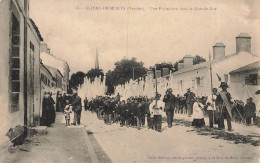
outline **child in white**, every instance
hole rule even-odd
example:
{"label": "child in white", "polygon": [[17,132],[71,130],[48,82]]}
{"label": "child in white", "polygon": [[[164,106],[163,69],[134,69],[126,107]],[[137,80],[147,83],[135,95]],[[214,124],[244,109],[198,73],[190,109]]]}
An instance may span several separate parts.
{"label": "child in white", "polygon": [[65,118],[66,122],[66,126],[70,125],[70,114],[72,113],[70,105],[68,105],[68,101],[66,101],[67,105],[65,106],[64,113]]}

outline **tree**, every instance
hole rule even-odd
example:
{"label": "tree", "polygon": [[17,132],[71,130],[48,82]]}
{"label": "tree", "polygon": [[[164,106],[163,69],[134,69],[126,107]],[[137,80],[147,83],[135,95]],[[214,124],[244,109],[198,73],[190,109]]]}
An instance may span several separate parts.
{"label": "tree", "polygon": [[155,65],[155,66],[149,68],[149,69],[154,71],[156,66],[156,70],[163,70],[163,68],[169,68],[170,71],[173,71],[174,69],[174,67],[172,63],[168,62],[169,63],[163,62],[164,63],[156,64]]}
{"label": "tree", "polygon": [[196,55],[193,59],[193,63],[194,65],[197,64],[204,62],[206,62],[206,59],[198,55]]}
{"label": "tree", "polygon": [[106,82],[107,90],[107,94],[111,94],[114,93],[114,85],[113,80],[114,82],[114,76],[111,70],[109,70],[106,74]]}
{"label": "tree", "polygon": [[101,81],[103,81],[103,78],[104,74],[102,69],[93,69],[89,70],[86,74],[86,75],[89,79],[90,77],[90,81],[93,82],[96,76],[97,77],[101,76]]}
{"label": "tree", "polygon": [[74,88],[78,87],[78,86],[83,84],[84,83],[84,79],[86,75],[84,72],[79,71],[75,73],[74,72],[71,76],[71,80],[70,78],[69,83],[70,88]]}
{"label": "tree", "polygon": [[114,93],[112,92],[114,90],[111,88],[120,84],[123,84],[128,81],[134,77],[134,79],[137,79],[145,75],[147,71],[147,69],[143,67],[143,62],[137,62],[136,58],[131,58],[133,59],[122,59],[122,60],[115,63],[115,68],[113,71],[109,71],[106,75],[106,83],[108,87],[108,91],[112,91],[110,92],[108,93]]}

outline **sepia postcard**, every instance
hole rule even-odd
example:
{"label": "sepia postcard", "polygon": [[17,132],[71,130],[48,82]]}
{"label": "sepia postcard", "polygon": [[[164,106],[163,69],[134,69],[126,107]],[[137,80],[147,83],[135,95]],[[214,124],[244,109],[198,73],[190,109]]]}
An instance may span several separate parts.
{"label": "sepia postcard", "polygon": [[99,163],[158,163],[165,162],[188,163],[192,162],[215,163],[219,162],[230,163],[260,163],[260,19],[259,0],[0,0],[0,157],[0,162],[7,163],[53,163],[64,162],[83,163],[88,162]]}

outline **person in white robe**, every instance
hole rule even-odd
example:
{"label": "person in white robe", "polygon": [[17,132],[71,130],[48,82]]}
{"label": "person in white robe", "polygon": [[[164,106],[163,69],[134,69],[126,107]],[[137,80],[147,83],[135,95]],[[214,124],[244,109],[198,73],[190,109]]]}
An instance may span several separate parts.
{"label": "person in white robe", "polygon": [[209,124],[210,128],[213,128],[213,126],[214,123],[219,125],[218,126],[220,125],[219,122],[219,120],[220,114],[218,110],[216,110],[216,106],[215,103],[218,93],[218,92],[217,88],[213,88],[212,91],[212,95],[209,95],[206,103],[207,105],[207,110],[209,118]]}
{"label": "person in white robe", "polygon": [[149,109],[151,114],[152,122],[153,129],[154,129],[159,132],[161,132],[162,115],[164,107],[164,102],[160,100],[161,95],[159,94],[157,94],[154,101],[149,105]]}
{"label": "person in white robe", "polygon": [[205,122],[202,109],[203,108],[203,104],[202,104],[198,101],[200,100],[196,98],[196,100],[193,105],[193,112],[192,119],[193,117],[192,126],[201,127],[205,125]]}

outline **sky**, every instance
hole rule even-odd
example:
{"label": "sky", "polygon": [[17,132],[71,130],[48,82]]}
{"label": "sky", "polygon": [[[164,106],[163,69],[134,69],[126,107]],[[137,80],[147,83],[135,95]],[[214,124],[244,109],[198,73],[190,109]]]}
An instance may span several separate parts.
{"label": "sky", "polygon": [[[260,38],[260,31],[258,30],[260,25],[260,12],[258,8],[260,1],[256,0],[150,0],[43,0],[30,0],[30,16],[35,22],[39,29],[44,40],[48,45],[54,55],[67,61],[73,74],[78,71],[86,72],[95,66],[96,48],[99,55],[99,65],[104,71],[113,70],[115,62],[125,58],[129,58],[135,57],[138,61],[142,61],[147,68],[157,63],[166,62],[170,62],[174,63],[188,54],[195,56],[199,55],[207,59],[212,50],[215,43],[220,42],[224,43],[226,47],[226,55],[235,53],[235,37],[242,33],[248,33],[252,38],[252,53],[260,56],[260,50],[259,46]],[[106,10],[106,7],[113,7],[118,10]],[[162,8],[171,8],[171,10],[162,10]],[[91,11],[91,7],[95,9]]]}

